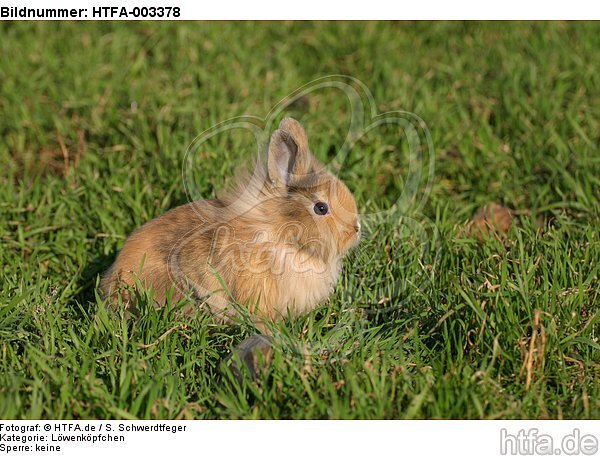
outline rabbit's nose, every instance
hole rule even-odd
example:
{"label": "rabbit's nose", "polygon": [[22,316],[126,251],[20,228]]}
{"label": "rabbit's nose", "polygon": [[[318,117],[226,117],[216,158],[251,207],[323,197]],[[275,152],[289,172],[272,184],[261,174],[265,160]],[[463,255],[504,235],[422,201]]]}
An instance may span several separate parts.
{"label": "rabbit's nose", "polygon": [[354,228],[356,233],[359,233],[361,228],[360,221],[357,220],[355,223]]}

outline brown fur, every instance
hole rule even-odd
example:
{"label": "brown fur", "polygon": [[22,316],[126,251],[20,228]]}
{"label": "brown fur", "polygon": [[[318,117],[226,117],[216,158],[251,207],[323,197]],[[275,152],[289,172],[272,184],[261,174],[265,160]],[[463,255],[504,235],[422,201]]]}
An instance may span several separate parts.
{"label": "brown fur", "polygon": [[[264,318],[275,320],[290,313],[297,314],[309,311],[329,296],[337,280],[343,256],[359,241],[360,229],[355,201],[347,187],[327,170],[309,151],[307,138],[303,128],[297,121],[286,117],[271,137],[266,163],[257,165],[254,174],[238,180],[237,186],[216,200],[193,202],[176,208],[149,222],[130,235],[114,263],[105,274],[101,283],[101,291],[114,303],[118,302],[118,294],[127,307],[135,303],[130,291],[138,283],[153,290],[155,301],[161,306],[172,289],[174,302],[189,294],[197,301],[204,301],[212,312],[223,318],[236,314],[235,303],[243,305]],[[330,213],[318,216],[313,209],[317,201],[327,202]]]}

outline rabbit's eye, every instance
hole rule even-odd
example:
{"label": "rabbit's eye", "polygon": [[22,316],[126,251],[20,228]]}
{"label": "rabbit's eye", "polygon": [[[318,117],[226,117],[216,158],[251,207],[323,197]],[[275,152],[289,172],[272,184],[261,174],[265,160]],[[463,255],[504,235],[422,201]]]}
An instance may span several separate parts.
{"label": "rabbit's eye", "polygon": [[314,210],[315,214],[320,215],[326,215],[328,212],[328,206],[326,203],[322,202],[317,202],[314,206]]}

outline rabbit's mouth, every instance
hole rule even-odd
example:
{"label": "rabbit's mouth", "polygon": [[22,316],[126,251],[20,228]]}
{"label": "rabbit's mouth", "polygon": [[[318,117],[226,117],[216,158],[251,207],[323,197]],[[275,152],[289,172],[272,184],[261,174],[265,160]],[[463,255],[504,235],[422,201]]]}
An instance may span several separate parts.
{"label": "rabbit's mouth", "polygon": [[348,254],[349,251],[358,246],[361,236],[360,226],[349,230],[344,233],[342,239],[343,239],[341,247],[339,245],[340,256],[344,256]]}

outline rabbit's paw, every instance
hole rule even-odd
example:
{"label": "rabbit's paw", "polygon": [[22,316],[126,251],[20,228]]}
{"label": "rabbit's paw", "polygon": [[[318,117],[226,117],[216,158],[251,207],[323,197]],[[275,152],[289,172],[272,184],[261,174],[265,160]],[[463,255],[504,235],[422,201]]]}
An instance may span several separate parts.
{"label": "rabbit's paw", "polygon": [[273,355],[272,337],[261,334],[256,334],[247,338],[234,348],[226,363],[236,379],[240,382],[243,377],[243,372],[244,368],[253,380],[257,379],[263,371],[269,368]]}

